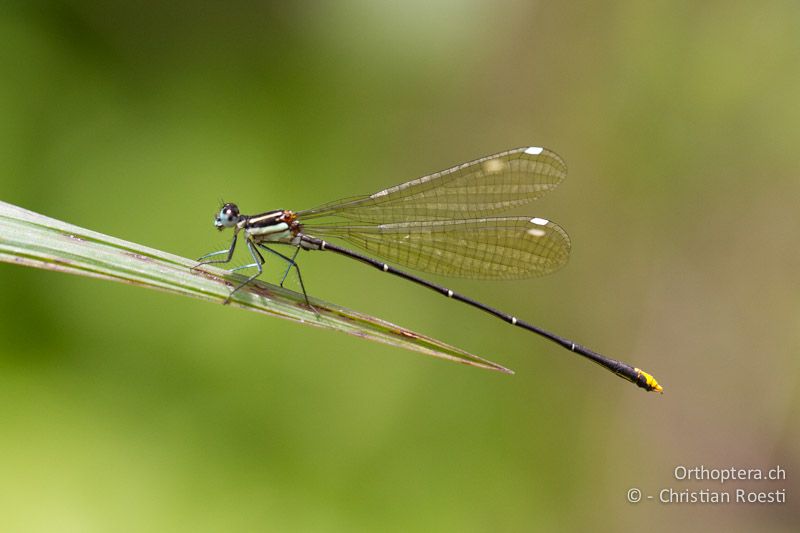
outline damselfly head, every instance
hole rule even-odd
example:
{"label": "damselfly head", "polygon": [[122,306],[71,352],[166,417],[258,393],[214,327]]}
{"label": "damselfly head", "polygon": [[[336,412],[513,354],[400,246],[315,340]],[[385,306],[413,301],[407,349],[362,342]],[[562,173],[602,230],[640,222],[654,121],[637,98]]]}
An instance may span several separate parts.
{"label": "damselfly head", "polygon": [[217,229],[221,231],[222,229],[235,226],[239,222],[240,215],[238,207],[232,203],[225,203],[215,218],[214,224]]}

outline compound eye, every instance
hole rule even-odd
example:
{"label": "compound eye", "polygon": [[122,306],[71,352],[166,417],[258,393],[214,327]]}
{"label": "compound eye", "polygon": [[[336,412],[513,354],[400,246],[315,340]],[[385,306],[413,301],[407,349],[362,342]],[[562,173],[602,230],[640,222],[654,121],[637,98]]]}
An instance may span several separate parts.
{"label": "compound eye", "polygon": [[224,227],[232,227],[237,223],[239,216],[239,212],[238,207],[234,204],[225,204],[220,211],[215,220],[215,225],[221,229]]}
{"label": "compound eye", "polygon": [[225,204],[222,209],[221,212],[225,218],[229,220],[233,220],[239,216],[239,212],[238,207],[234,204]]}

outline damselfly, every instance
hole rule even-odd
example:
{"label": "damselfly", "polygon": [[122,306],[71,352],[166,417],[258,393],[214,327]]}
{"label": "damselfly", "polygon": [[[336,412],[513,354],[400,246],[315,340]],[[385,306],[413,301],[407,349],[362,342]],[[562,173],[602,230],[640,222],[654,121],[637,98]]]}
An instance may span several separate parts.
{"label": "damselfly", "polygon": [[[276,210],[254,215],[243,215],[233,202],[223,205],[214,222],[217,229],[233,228],[234,233],[230,248],[202,256],[199,264],[230,263],[240,232],[244,234],[245,242],[254,262],[234,269],[256,268],[257,272],[234,288],[230,296],[262,273],[265,260],[259,249],[275,255],[288,263],[281,286],[292,268],[296,271],[301,289],[308,300],[296,258],[300,249],[329,251],[363,262],[382,271],[396,275],[488,313],[512,325],[531,331],[589,359],[646,390],[662,392],[662,388],[649,373],[620,361],[609,358],[513,316],[380,261],[329,242],[326,238],[338,238],[394,263],[429,273],[476,279],[518,279],[552,273],[565,264],[570,252],[570,239],[560,226],[543,218],[522,216],[490,217],[486,215],[533,201],[556,187],[566,177],[566,164],[555,152],[540,147],[524,147],[489,156],[382,190],[371,195],[345,199],[304,211]],[[285,255],[268,246],[274,244],[295,246],[294,255]],[[317,219],[335,217],[335,222],[314,223]],[[224,254],[224,259],[206,260]]]}

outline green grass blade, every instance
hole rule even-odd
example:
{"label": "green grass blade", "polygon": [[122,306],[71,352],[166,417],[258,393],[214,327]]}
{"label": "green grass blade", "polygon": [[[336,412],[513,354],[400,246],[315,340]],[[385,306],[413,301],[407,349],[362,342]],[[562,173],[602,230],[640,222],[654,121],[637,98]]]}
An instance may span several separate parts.
{"label": "green grass blade", "polygon": [[[247,278],[212,266],[192,270],[195,261],[102,234],[47,217],[0,201],[0,262],[4,262],[126,283],[220,303],[226,299],[233,285]],[[236,293],[231,305],[317,327],[331,329],[375,341],[476,367],[508,373],[513,373],[502,366],[436,340],[376,318],[310,297],[311,303],[318,313],[308,307],[302,295],[261,281],[256,281]]]}

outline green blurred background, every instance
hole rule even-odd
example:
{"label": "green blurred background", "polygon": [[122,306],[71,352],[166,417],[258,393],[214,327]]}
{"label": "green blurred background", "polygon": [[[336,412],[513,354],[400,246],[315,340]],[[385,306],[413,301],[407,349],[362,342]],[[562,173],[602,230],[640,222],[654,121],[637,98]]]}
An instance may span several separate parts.
{"label": "green blurred background", "polygon": [[[449,281],[453,288],[653,372],[666,389],[663,396],[645,393],[551,344],[399,280],[325,253],[301,255],[304,278],[311,294],[410,327],[512,367],[515,377],[481,371],[227,307],[123,285],[0,265],[0,523],[2,531],[405,531],[656,530],[791,531],[800,519],[799,409],[800,269],[800,3],[786,2],[358,2],[305,3],[64,1],[4,3],[0,20],[0,199],[91,229],[193,258],[228,243],[210,224],[222,197],[247,211],[309,207],[344,196],[369,192],[493,152],[529,144],[549,146],[567,159],[571,174],[560,190],[522,212],[557,220],[574,241],[570,265],[555,276],[522,282]],[[785,505],[669,505],[625,500],[631,486],[657,497],[662,488],[788,490]],[[672,476],[678,466],[786,468],[786,481],[751,483],[680,482]],[[274,263],[264,278],[274,280],[280,269]]]}

